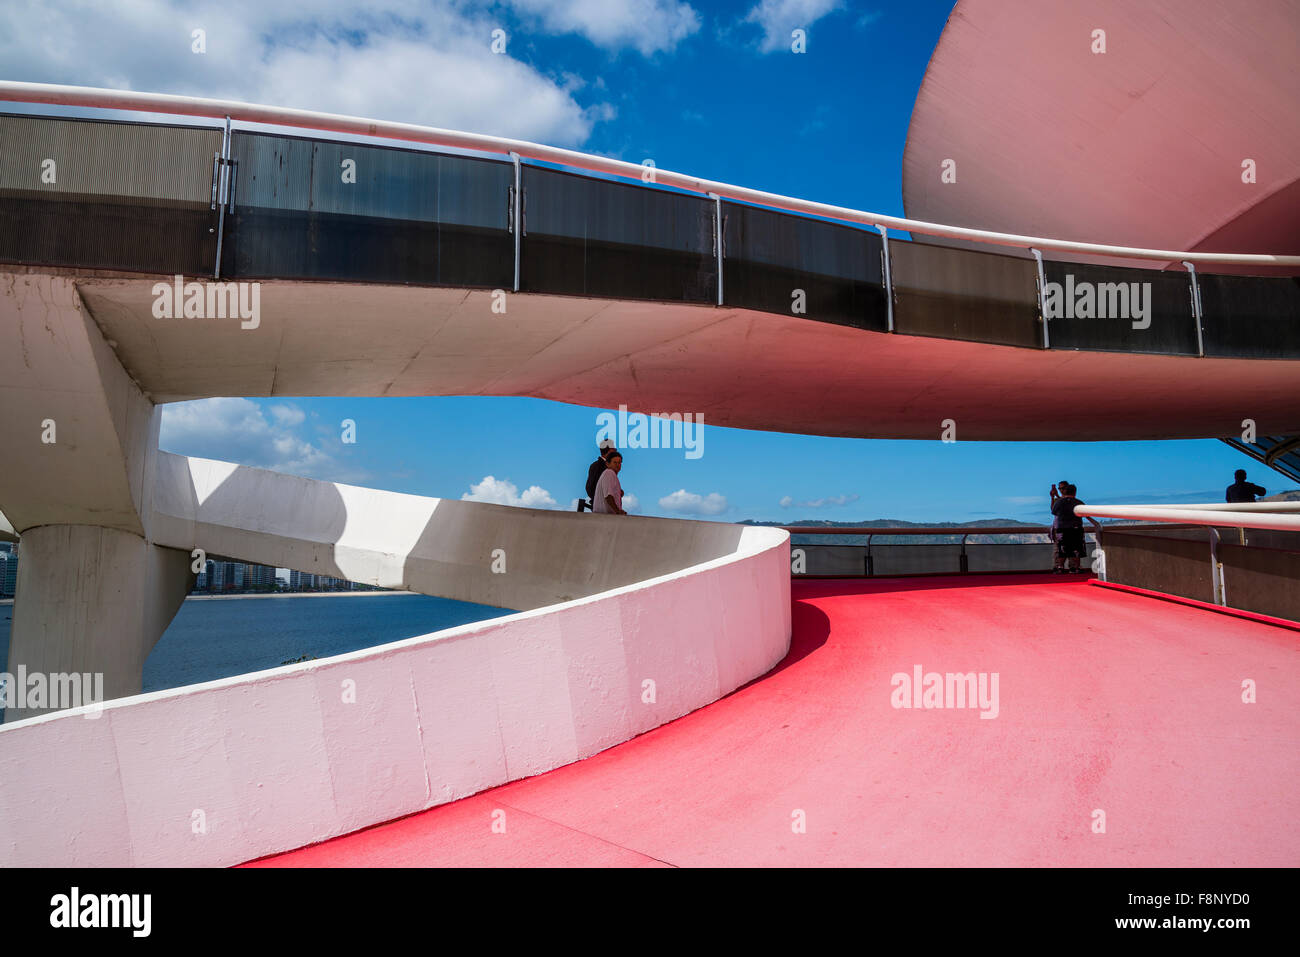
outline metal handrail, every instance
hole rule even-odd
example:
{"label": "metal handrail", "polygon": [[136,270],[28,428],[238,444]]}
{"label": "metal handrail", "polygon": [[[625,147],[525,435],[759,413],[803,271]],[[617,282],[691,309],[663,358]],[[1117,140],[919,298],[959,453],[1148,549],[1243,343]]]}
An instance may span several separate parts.
{"label": "metal handrail", "polygon": [[1215,507],[1211,508],[1166,508],[1147,506],[1092,506],[1082,505],[1075,508],[1075,515],[1093,518],[1115,518],[1212,527],[1232,527],[1288,531],[1300,530],[1300,514],[1264,513]]}
{"label": "metal handrail", "polygon": [[[0,81],[0,101],[32,103],[212,118],[407,141],[451,148],[518,156],[604,174],[641,180],[647,169],[643,165],[520,140],[336,114],[252,104],[228,100],[28,82]],[[653,180],[656,184],[819,217],[922,234],[1031,249],[1035,248],[1107,257],[1162,261],[1300,267],[1300,256],[1162,250],[1053,239],[939,224],[824,204],[718,182],[655,168]]]}

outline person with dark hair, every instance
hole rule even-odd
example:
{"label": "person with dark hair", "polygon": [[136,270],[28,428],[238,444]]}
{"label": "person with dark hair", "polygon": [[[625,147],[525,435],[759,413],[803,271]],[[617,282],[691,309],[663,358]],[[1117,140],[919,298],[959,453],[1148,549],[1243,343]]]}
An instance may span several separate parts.
{"label": "person with dark hair", "polygon": [[595,511],[595,497],[596,486],[601,476],[607,467],[607,460],[610,454],[617,452],[613,440],[607,438],[601,440],[598,444],[598,457],[589,467],[585,488],[586,500],[579,500],[578,511],[583,512],[584,508]]}
{"label": "person with dark hair", "polygon": [[[1063,495],[1069,484],[1067,480],[1063,480],[1050,487],[1050,500],[1053,505],[1059,495]],[[1059,519],[1053,511],[1053,518],[1049,534],[1049,538],[1055,547],[1059,536]],[[1054,558],[1054,572],[1063,570],[1063,557],[1058,549],[1054,548],[1053,552]]]}
{"label": "person with dark hair", "polygon": [[1244,469],[1239,469],[1234,472],[1235,483],[1227,487],[1225,502],[1230,503],[1252,503],[1256,501],[1256,496],[1262,496],[1266,494],[1266,489],[1262,487],[1246,481],[1247,474]]}
{"label": "person with dark hair", "polygon": [[1077,488],[1072,484],[1066,484],[1060,495],[1053,500],[1051,510],[1056,519],[1058,531],[1057,553],[1058,559],[1053,571],[1058,573],[1063,571],[1062,560],[1068,559],[1070,573],[1080,572],[1079,561],[1086,556],[1086,547],[1082,517],[1075,514],[1075,507],[1085,504],[1077,498]]}
{"label": "person with dark hair", "polygon": [[627,515],[622,506],[624,494],[618,475],[622,466],[622,455],[618,452],[613,450],[606,460],[607,467],[598,480],[592,497],[593,511],[598,513]]}

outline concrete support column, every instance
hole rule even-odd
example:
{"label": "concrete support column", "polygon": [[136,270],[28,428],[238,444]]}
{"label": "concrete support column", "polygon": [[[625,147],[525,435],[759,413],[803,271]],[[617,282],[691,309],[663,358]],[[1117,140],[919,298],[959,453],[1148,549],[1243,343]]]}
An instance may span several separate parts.
{"label": "concrete support column", "polygon": [[[7,454],[0,473],[0,505],[6,520],[0,534],[19,535],[19,568],[7,670],[16,680],[20,667],[49,683],[56,674],[103,674],[103,696],[113,698],[140,692],[143,661],[165,629],[190,587],[189,552],[154,546],[151,529],[160,411],[122,362],[83,303],[73,278],[33,273],[0,273],[0,442]],[[7,723],[51,709],[8,708]]]}
{"label": "concrete support column", "polygon": [[[102,674],[102,692],[105,700],[140,693],[144,660],[175,614],[193,583],[188,552],[151,545],[139,536],[116,529],[81,525],[47,525],[27,530],[21,537],[21,555],[7,671],[16,676],[23,665],[28,674],[43,673],[49,689],[56,686],[55,674]],[[5,714],[8,722],[71,704],[49,700],[44,708],[12,708]]]}

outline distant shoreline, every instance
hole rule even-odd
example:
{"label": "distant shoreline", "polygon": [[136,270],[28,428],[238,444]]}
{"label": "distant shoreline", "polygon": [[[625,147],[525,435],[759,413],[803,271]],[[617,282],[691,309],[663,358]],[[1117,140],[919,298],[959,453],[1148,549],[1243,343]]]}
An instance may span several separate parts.
{"label": "distant shoreline", "polygon": [[223,595],[188,595],[185,600],[228,600],[250,598],[258,599],[281,598],[312,598],[411,595],[418,593],[406,590],[393,590],[389,591],[346,591],[324,592],[272,593],[254,593]]}
{"label": "distant shoreline", "polygon": [[[351,597],[374,596],[411,595],[421,594],[407,590],[389,590],[387,591],[355,591],[288,593],[255,593],[224,595],[187,595],[185,600],[233,600],[237,599],[302,598]],[[11,606],[15,603],[13,598],[0,599],[0,606]]]}

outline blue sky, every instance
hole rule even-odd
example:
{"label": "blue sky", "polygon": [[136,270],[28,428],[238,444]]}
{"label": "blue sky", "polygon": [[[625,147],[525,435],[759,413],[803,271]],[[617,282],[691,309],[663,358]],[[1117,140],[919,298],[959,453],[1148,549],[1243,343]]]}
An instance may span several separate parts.
{"label": "blue sky", "polygon": [[[250,0],[186,3],[126,0],[102,11],[68,0],[15,0],[0,17],[0,61],[6,78],[224,97],[494,133],[565,146],[834,204],[901,215],[901,160],[914,97],[952,4],[939,0],[884,5],[812,0],[758,0],[709,4],[676,0],[507,0],[491,4],[379,0],[364,6],[321,0],[279,8]],[[706,427],[703,457],[690,461],[679,449],[630,452],[622,478],[642,514],[703,516],[720,520],[894,518],[918,521],[1045,517],[1045,489],[1055,479],[1070,478],[1089,502],[1218,500],[1237,466],[1271,490],[1290,484],[1216,441],[1152,443],[958,443],[832,439]],[[411,493],[570,507],[593,455],[597,410],[526,399],[489,398],[248,400],[233,398],[167,408],[161,444],[168,450]],[[790,29],[807,30],[807,53],[790,53]],[[505,55],[488,52],[494,28],[506,31]],[[194,28],[205,29],[207,52],[196,56],[190,39]],[[339,441],[343,419],[357,422],[355,445]]]}

